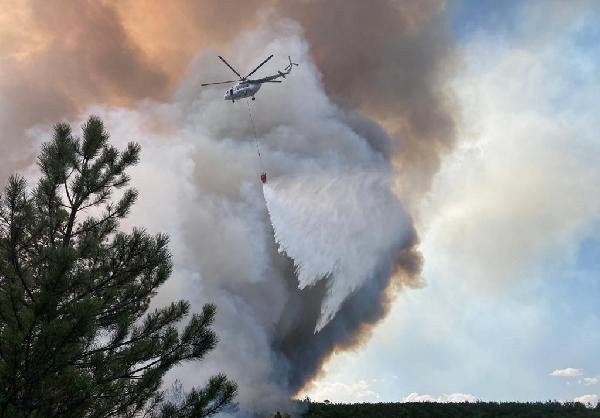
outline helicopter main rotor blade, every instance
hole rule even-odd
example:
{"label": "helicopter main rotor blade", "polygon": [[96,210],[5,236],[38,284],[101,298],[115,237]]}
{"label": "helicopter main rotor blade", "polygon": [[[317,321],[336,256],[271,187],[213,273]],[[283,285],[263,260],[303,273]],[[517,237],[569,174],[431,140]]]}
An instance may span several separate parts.
{"label": "helicopter main rotor blade", "polygon": [[249,77],[253,74],[263,65],[273,57],[273,54],[272,54],[262,62],[253,70],[247,75],[243,78],[247,78]]}
{"label": "helicopter main rotor blade", "polygon": [[218,58],[230,68],[241,80],[242,78],[242,76],[226,61],[222,56],[218,56]]}
{"label": "helicopter main rotor blade", "polygon": [[232,83],[237,81],[239,80],[234,80],[230,81],[217,82],[209,83],[204,83],[200,85],[202,86],[207,86],[212,85],[225,84]]}

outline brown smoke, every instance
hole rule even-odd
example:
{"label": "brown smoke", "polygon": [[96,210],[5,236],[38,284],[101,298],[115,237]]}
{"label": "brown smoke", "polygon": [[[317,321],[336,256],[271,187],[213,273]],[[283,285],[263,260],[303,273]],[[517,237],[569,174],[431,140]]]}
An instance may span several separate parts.
{"label": "brown smoke", "polygon": [[201,50],[210,47],[218,47],[227,50],[229,42],[241,32],[256,25],[256,11],[275,2],[266,0],[247,0],[241,3],[237,0],[207,0],[200,1],[178,0],[169,1],[119,0],[112,2],[122,21],[123,25],[131,38],[145,53],[148,58],[175,81],[185,72],[191,59]]}
{"label": "brown smoke", "polygon": [[2,44],[3,63],[0,72],[0,97],[2,108],[0,123],[4,159],[0,178],[4,179],[11,171],[31,161],[36,150],[31,148],[24,131],[36,124],[52,124],[67,116],[72,116],[91,104],[103,103],[124,105],[131,104],[141,97],[165,97],[168,80],[164,73],[150,64],[142,51],[130,38],[113,7],[97,1],[56,1],[34,0],[27,3],[18,3],[2,8],[3,31],[12,35],[14,44]]}
{"label": "brown smoke", "polygon": [[454,141],[454,126],[453,111],[445,83],[451,72],[453,51],[448,23],[444,14],[444,3],[439,0],[415,1],[346,1],[342,0],[320,1],[309,0],[299,1],[288,0],[282,3],[283,13],[301,22],[328,93],[352,108],[358,109],[384,125],[397,140],[396,160],[404,177],[411,177],[403,188],[418,192],[425,191],[439,166],[440,157],[450,150]]}
{"label": "brown smoke", "polygon": [[451,148],[454,136],[453,115],[445,85],[453,52],[444,11],[444,3],[440,0],[319,1],[315,0],[252,0],[241,5],[235,0],[174,1],[168,2],[133,0],[103,2],[70,0],[58,1],[31,0],[27,3],[5,0],[0,14],[2,66],[0,76],[2,146],[11,163],[5,162],[0,178],[5,178],[6,174],[33,157],[23,131],[38,123],[52,123],[66,116],[72,116],[91,104],[129,105],[143,98],[163,99],[168,97],[196,53],[209,46],[227,48],[228,42],[257,22],[257,14],[268,8],[300,22],[323,79],[325,88],[334,98],[373,117],[398,139],[396,161],[411,182],[404,187],[418,191],[424,191],[438,166],[440,157]]}

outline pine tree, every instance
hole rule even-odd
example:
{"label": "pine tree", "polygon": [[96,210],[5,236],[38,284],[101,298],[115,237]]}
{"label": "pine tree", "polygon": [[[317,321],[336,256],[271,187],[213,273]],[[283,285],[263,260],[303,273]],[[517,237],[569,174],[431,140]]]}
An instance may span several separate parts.
{"label": "pine tree", "polygon": [[[177,326],[191,309],[187,301],[175,302],[166,307],[147,312],[151,299],[173,271],[167,235],[152,236],[140,228],[128,233],[119,230],[119,221],[127,215],[137,198],[137,191],[127,187],[130,179],[125,171],[138,162],[140,146],[131,142],[122,153],[109,144],[109,137],[100,119],[92,116],[84,125],[82,138],[75,138],[68,124],[56,124],[52,140],[43,145],[38,163],[42,176],[32,191],[21,176],[11,176],[0,200],[0,417],[131,417],[141,415],[157,417],[204,417],[215,413],[232,402],[238,387],[222,375],[213,376],[204,389],[191,391],[179,405],[161,401],[161,381],[166,372],[181,362],[200,359],[217,344],[216,336],[210,329],[215,313],[214,305],[205,305],[200,313],[192,314],[185,326]],[[118,188],[120,198],[111,199]]]}

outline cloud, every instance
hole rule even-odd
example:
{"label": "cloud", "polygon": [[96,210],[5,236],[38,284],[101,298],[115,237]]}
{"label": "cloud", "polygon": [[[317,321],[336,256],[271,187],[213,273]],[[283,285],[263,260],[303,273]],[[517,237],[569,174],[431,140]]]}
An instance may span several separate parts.
{"label": "cloud", "polygon": [[597,377],[584,377],[582,380],[582,381],[584,385],[595,385],[600,383],[600,376],[595,376]]}
{"label": "cloud", "polygon": [[600,396],[596,394],[588,394],[586,395],[579,396],[575,398],[574,399],[575,402],[579,402],[587,405],[594,406],[600,402]]}
{"label": "cloud", "polygon": [[509,288],[523,278],[533,277],[551,263],[568,263],[580,240],[600,218],[600,166],[590,156],[600,152],[597,134],[600,124],[594,113],[600,104],[597,92],[598,76],[592,64],[585,62],[585,54],[572,39],[577,37],[578,22],[564,21],[560,39],[540,45],[513,45],[487,36],[475,37],[465,47],[465,64],[454,85],[463,117],[460,130],[462,140],[454,153],[444,161],[422,215],[447,274],[487,291]]}
{"label": "cloud", "polygon": [[[371,384],[364,380],[360,380],[353,383],[334,382],[325,380],[317,381],[311,388],[310,395],[314,400],[319,401],[329,400],[333,402],[348,403],[373,402],[380,401],[380,395],[377,391],[373,389]],[[306,394],[300,394],[298,398],[303,398]]]}
{"label": "cloud", "polygon": [[427,402],[450,403],[473,402],[477,402],[477,398],[471,394],[458,393],[446,394],[436,397],[426,394],[420,394],[413,392],[408,395],[404,398],[402,402]]}
{"label": "cloud", "polygon": [[567,368],[563,369],[558,369],[554,370],[550,373],[549,374],[550,376],[563,377],[575,377],[583,375],[583,371],[582,369],[574,368]]}

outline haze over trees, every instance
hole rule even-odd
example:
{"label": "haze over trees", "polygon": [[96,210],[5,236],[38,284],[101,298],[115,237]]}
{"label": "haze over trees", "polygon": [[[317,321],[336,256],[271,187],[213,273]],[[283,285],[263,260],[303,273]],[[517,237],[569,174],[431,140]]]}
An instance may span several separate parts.
{"label": "haze over trees", "polygon": [[[213,305],[205,305],[200,313],[192,314],[185,325],[180,322],[191,313],[189,302],[181,301],[147,312],[152,297],[171,274],[172,265],[167,236],[160,234],[152,236],[139,227],[128,233],[119,230],[119,221],[127,215],[137,198],[137,192],[129,186],[127,169],[139,162],[140,146],[132,142],[121,152],[109,144],[109,136],[100,119],[91,116],[83,127],[82,138],[75,137],[67,124],[56,124],[52,140],[43,145],[37,162],[42,176],[31,191],[23,177],[11,176],[0,200],[0,417],[131,417],[143,414],[153,417],[201,417],[211,415],[230,405],[236,393],[237,386],[223,375],[213,376],[204,388],[190,390],[179,403],[164,402],[160,388],[164,374],[180,362],[198,360],[215,347],[217,340],[211,328],[216,309]],[[111,199],[118,189],[119,199]]]}

